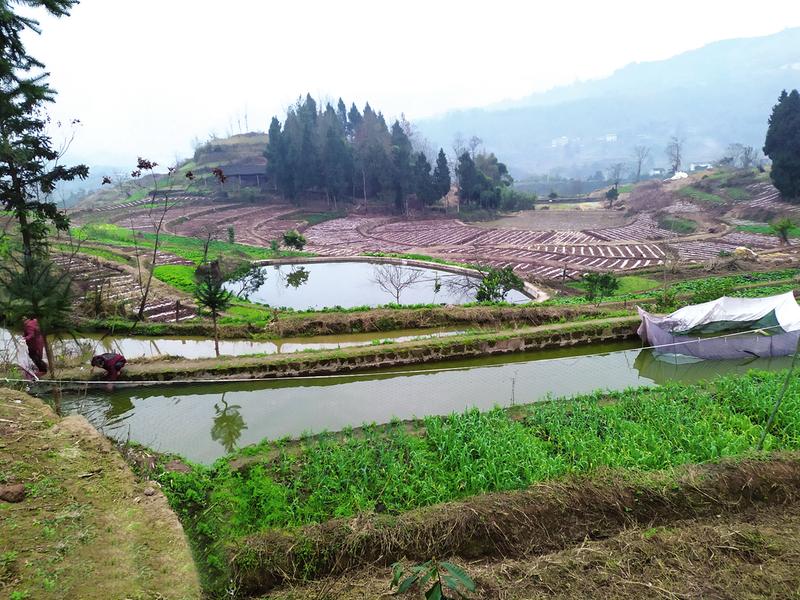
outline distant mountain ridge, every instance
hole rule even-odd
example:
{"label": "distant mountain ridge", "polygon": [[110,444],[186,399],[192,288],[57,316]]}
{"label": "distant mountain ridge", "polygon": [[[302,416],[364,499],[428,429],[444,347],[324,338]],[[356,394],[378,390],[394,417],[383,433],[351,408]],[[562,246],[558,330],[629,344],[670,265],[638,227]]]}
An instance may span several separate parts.
{"label": "distant mountain ridge", "polygon": [[705,161],[718,158],[730,142],[741,142],[760,148],[763,142],[770,110],[782,89],[800,87],[800,28],[793,28],[768,36],[718,41],[665,60],[630,64],[604,79],[581,82],[532,95],[499,108],[479,108],[449,113],[441,117],[417,122],[421,132],[437,144],[449,148],[456,133],[478,136],[517,172],[542,172],[559,167],[566,173],[590,173],[612,162],[630,160],[633,146],[639,144],[652,146],[652,165],[664,165],[663,149],[669,137],[677,133],[686,139],[686,161]]}

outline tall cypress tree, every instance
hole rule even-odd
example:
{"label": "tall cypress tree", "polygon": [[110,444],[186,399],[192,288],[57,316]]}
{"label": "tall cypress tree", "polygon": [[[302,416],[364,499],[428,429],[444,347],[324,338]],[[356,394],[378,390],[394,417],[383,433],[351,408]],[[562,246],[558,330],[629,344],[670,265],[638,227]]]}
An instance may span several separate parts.
{"label": "tall cypress tree", "polygon": [[[405,212],[405,199],[409,191],[409,186],[411,179],[411,159],[412,149],[411,142],[398,121],[394,121],[391,131],[392,186],[393,185],[395,200],[395,208],[400,212]],[[382,120],[383,116],[379,114],[379,120]]]}
{"label": "tall cypress tree", "polygon": [[451,185],[451,178],[450,171],[447,159],[443,149],[440,148],[433,174],[433,182],[434,190],[439,198],[444,197],[449,192]]}
{"label": "tall cypress tree", "polygon": [[342,130],[346,133],[348,128],[347,111],[345,104],[340,97],[337,104],[337,116],[339,120]]}
{"label": "tall cypress tree", "polygon": [[281,129],[281,125],[277,118],[273,116],[268,133],[268,145],[265,154],[267,161],[267,174],[278,191],[286,198],[294,198],[293,180],[290,171],[287,156],[286,139]]}
{"label": "tall cypress tree", "polygon": [[348,113],[348,123],[347,132],[350,137],[354,136],[356,132],[361,125],[363,121],[363,117],[354,103],[353,103]]}
{"label": "tall cypress tree", "polygon": [[773,107],[763,151],[772,161],[770,176],[773,183],[784,198],[792,202],[800,202],[800,94],[796,89],[788,93],[784,90],[781,94],[777,104]]}
{"label": "tall cypress tree", "polygon": [[413,181],[414,191],[417,196],[425,205],[429,205],[439,198],[435,188],[434,182],[431,173],[431,166],[423,152],[418,152],[413,167]]}

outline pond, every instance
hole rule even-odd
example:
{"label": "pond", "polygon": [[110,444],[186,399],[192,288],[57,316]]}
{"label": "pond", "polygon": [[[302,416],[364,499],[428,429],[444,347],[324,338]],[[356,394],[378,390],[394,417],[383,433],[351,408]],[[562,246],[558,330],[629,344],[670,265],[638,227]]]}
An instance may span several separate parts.
{"label": "pond", "polygon": [[[475,301],[476,284],[481,280],[436,269],[363,262],[311,262],[289,265],[274,265],[262,267],[261,271],[267,279],[248,299],[255,302],[300,310],[333,307],[379,306],[391,303],[406,304],[461,304]],[[531,302],[531,298],[521,292],[513,290],[506,295],[506,301],[517,303]],[[227,288],[237,290],[237,284],[230,283]]]}
{"label": "pond", "polygon": [[612,344],[489,357],[467,361],[441,363],[430,369],[412,367],[381,373],[260,382],[177,384],[143,388],[119,386],[111,392],[94,386],[87,393],[66,395],[62,406],[66,412],[83,414],[111,438],[138,442],[160,451],[178,453],[194,461],[208,463],[234,449],[268,439],[299,436],[308,432],[333,431],[370,422],[383,423],[392,420],[444,414],[474,406],[481,409],[542,401],[551,397],[568,396],[600,389],[619,390],[632,386],[655,385],[671,381],[691,383],[729,373],[744,373],[751,369],[775,370],[789,367],[791,357],[737,361],[705,361],[689,364],[666,357],[656,358],[650,350],[640,350],[633,341]]}

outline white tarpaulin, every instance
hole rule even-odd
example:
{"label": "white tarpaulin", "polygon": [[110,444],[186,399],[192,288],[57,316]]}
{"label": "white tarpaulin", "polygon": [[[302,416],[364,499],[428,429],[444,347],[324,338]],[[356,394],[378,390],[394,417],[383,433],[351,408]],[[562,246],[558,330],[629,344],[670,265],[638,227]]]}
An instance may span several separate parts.
{"label": "white tarpaulin", "polygon": [[[780,356],[794,353],[800,336],[800,309],[791,291],[780,295],[762,298],[737,298],[723,297],[710,302],[685,307],[663,317],[652,315],[639,308],[639,313],[642,318],[639,334],[647,344],[659,347],[659,351],[695,356],[701,358],[733,358],[745,356]],[[727,332],[737,334],[724,337]]]}

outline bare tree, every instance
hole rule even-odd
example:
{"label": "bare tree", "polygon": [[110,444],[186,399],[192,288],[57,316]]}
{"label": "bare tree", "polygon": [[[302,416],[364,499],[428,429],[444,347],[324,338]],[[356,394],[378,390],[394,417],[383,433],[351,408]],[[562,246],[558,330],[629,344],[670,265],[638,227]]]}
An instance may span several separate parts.
{"label": "bare tree", "polygon": [[682,156],[684,140],[676,135],[671,137],[669,142],[665,149],[666,154],[670,164],[670,169],[673,174],[679,171],[682,161]]}
{"label": "bare tree", "polygon": [[469,141],[469,147],[471,156],[475,159],[477,149],[482,146],[483,140],[474,134]]}
{"label": "bare tree", "polygon": [[621,178],[625,167],[624,163],[613,163],[608,172],[608,180],[611,182],[614,189],[618,189]]}
{"label": "bare tree", "polygon": [[745,145],[741,147],[739,155],[739,159],[740,165],[742,169],[748,169],[752,168],[756,161],[757,155],[757,151],[752,147],[754,146]]}
{"label": "bare tree", "polygon": [[411,286],[424,277],[424,272],[420,270],[411,268],[406,268],[393,264],[381,264],[373,267],[373,277],[372,281],[377,284],[379,288],[391,295],[395,298],[397,304],[400,304],[401,293],[406,289]]}
{"label": "bare tree", "polygon": [[643,164],[649,156],[650,152],[650,148],[646,146],[640,145],[635,146],[633,151],[636,164],[636,173],[635,180],[637,183],[640,181]]}

